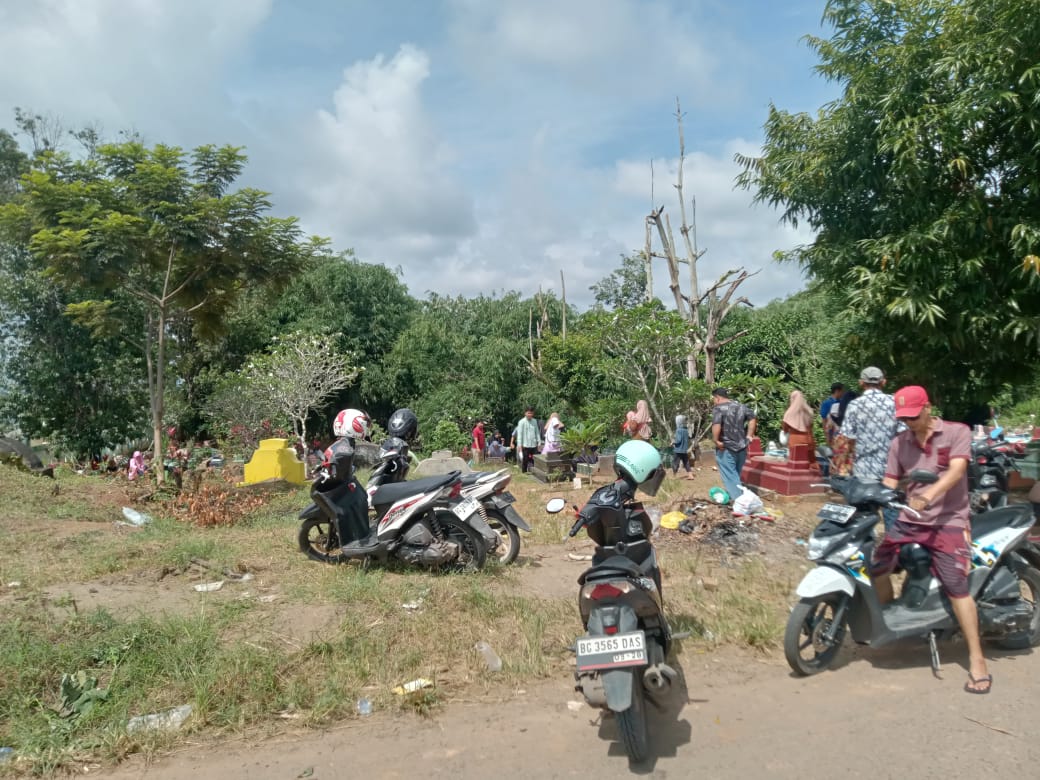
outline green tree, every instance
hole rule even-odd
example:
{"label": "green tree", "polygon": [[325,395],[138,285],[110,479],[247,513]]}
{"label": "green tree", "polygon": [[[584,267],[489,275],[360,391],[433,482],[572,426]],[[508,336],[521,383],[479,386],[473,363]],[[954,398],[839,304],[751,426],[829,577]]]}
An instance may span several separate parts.
{"label": "green tree", "polygon": [[781,256],[807,268],[812,275],[847,292],[849,303],[868,320],[877,358],[901,367],[908,378],[939,386],[951,398],[987,398],[1003,382],[1019,378],[1035,362],[1040,331],[1040,191],[1035,178],[1040,166],[1040,70],[1035,53],[1040,45],[1040,16],[1031,0],[829,0],[823,18],[835,28],[832,37],[808,39],[820,58],[819,73],[843,86],[843,95],[813,116],[770,108],[763,156],[737,159],[745,166],[739,184],[756,192],[756,199],[781,207],[785,222],[806,223],[817,233],[814,241]]}
{"label": "green tree", "polygon": [[620,267],[590,287],[597,304],[609,309],[632,308],[645,303],[647,295],[646,290],[647,282],[645,261],[641,255],[622,255]]}
{"label": "green tree", "polygon": [[[267,216],[271,205],[265,193],[252,189],[228,191],[247,160],[239,147],[200,146],[188,155],[177,147],[158,145],[150,149],[136,142],[98,146],[94,155],[79,160],[60,152],[45,151],[33,160],[31,170],[22,178],[22,192],[2,210],[8,234],[26,243],[47,274],[64,288],[89,291],[91,297],[67,305],[66,313],[97,332],[115,332],[137,346],[144,360],[155,452],[162,453],[162,431],[170,326],[177,318],[187,318],[204,334],[219,331],[222,318],[243,291],[253,285],[283,282],[323,245],[319,241],[304,242],[296,220]],[[130,312],[116,304],[122,295],[138,303]],[[139,314],[131,323],[128,314]]]}

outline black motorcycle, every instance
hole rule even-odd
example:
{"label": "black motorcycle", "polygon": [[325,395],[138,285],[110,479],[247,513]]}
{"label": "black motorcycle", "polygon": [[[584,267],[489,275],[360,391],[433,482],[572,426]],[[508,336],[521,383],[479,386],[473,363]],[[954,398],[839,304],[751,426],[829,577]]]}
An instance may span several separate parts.
{"label": "black motorcycle", "polygon": [[[635,488],[623,479],[597,489],[579,513],[568,535],[574,537],[583,527],[596,545],[591,567],[580,576],[579,608],[586,634],[576,640],[576,685],[590,705],[615,712],[622,743],[632,762],[644,761],[648,754],[646,695],[660,703],[679,674],[665,662],[673,637],[663,612],[660,575],[655,552],[649,538],[653,525],[642,504],[634,499]],[[550,500],[546,508],[551,514],[562,510],[567,502],[559,498]]]}
{"label": "black motorcycle", "polygon": [[1010,473],[1018,469],[1012,445],[985,441],[972,443],[971,448],[972,457],[967,471],[971,513],[975,514],[1006,506],[1008,502]]}

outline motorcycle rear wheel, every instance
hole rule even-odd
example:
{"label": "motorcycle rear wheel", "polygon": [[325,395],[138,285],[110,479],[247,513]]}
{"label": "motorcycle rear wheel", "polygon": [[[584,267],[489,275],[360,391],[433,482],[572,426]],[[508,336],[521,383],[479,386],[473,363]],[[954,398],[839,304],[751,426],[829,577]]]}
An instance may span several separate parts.
{"label": "motorcycle rear wheel", "polygon": [[[845,594],[832,593],[809,599],[803,599],[791,610],[785,631],[784,642],[785,656],[794,673],[803,676],[809,676],[823,671],[832,665],[841,647],[846,628],[844,619],[835,633],[833,643],[829,645],[823,641],[823,635],[830,629],[836,611]],[[812,648],[812,657],[803,657],[803,651]]]}
{"label": "motorcycle rear wheel", "polygon": [[455,516],[452,512],[445,510],[437,510],[436,515],[438,522],[449,540],[458,543],[460,547],[459,557],[443,566],[444,570],[459,572],[480,570],[485,566],[487,553],[485,542],[479,533],[466,523]]}
{"label": "motorcycle rear wheel", "polygon": [[[1023,650],[1040,645],[1040,571],[1029,566],[1017,574],[1022,592],[1022,599],[1031,603],[1033,611],[1029,631],[995,641],[996,645],[1004,649],[1013,650]],[[1028,596],[1025,590],[1029,591]]]}
{"label": "motorcycle rear wheel", "polygon": [[298,533],[299,550],[313,560],[326,563],[339,563],[343,560],[340,550],[338,534],[332,522],[323,517],[307,519],[302,523]]}
{"label": "motorcycle rear wheel", "polygon": [[499,564],[507,565],[515,561],[520,551],[521,541],[520,534],[516,527],[506,521],[502,512],[496,509],[487,509],[487,524],[500,536],[500,542],[496,550]]}
{"label": "motorcycle rear wheel", "polygon": [[640,669],[631,673],[633,687],[630,707],[623,711],[616,713],[616,719],[621,741],[632,763],[641,763],[647,759],[649,751],[646,716],[645,693]]}

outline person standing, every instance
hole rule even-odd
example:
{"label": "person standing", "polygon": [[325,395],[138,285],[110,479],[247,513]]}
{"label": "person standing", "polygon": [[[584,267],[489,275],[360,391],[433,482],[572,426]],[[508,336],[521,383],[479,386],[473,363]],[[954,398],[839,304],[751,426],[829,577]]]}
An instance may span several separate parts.
{"label": "person standing", "polygon": [[748,444],[755,435],[757,421],[755,413],[745,405],[730,399],[727,388],[718,387],[712,391],[713,404],[712,431],[713,439],[716,449],[716,459],[720,475],[731,502],[739,495],[741,472],[746,461]]}
{"label": "person standing", "polygon": [[834,404],[840,400],[845,390],[844,383],[836,382],[831,385],[831,394],[821,402],[820,409],[820,415],[828,444],[832,441],[833,434],[828,425],[829,414]]}
{"label": "person standing", "polygon": [[[884,477],[890,445],[900,428],[896,415],[895,401],[891,396],[882,392],[886,379],[882,369],[869,365],[861,371],[859,383],[863,393],[849,403],[840,432],[848,442],[849,454],[852,459],[852,476],[857,480],[869,482],[881,482]],[[882,512],[886,533],[899,516],[898,510],[886,507]]]}
{"label": "person standing", "polygon": [[967,472],[971,456],[971,432],[967,426],[934,418],[926,390],[918,385],[900,388],[894,395],[895,417],[906,424],[906,429],[895,437],[888,452],[883,481],[887,487],[896,488],[900,480],[918,468],[940,476],[935,483],[910,482],[907,486],[908,505],[916,514],[901,514],[874,550],[870,568],[876,592],[881,603],[892,601],[893,591],[890,575],[896,566],[901,545],[917,543],[930,551],[932,558],[932,568],[946,593],[968,648],[969,656],[968,680],[963,687],[967,693],[988,694],[993,684],[981,646],[977,607],[968,587],[968,573],[971,563],[970,511]]}
{"label": "person standing", "polygon": [[633,438],[649,441],[652,436],[652,431],[650,425],[651,417],[648,405],[645,400],[641,399],[637,401],[636,410],[626,413],[626,422],[624,426],[625,433]]}
{"label": "person standing", "polygon": [[544,427],[544,445],[542,449],[542,454],[545,455],[561,452],[562,448],[561,434],[563,427],[562,423],[557,412],[552,412]]}
{"label": "person standing", "polygon": [[689,457],[690,447],[690,438],[684,415],[677,415],[675,419],[676,430],[673,440],[673,476],[677,476],[677,472],[680,465],[684,467],[688,479],[694,479]]}
{"label": "person standing", "polygon": [[473,462],[477,464],[483,462],[486,445],[486,438],[483,421],[478,421],[472,431],[472,440],[471,445]]}
{"label": "person standing", "polygon": [[790,393],[789,400],[789,405],[782,418],[782,430],[788,434],[788,447],[795,445],[805,445],[808,449],[808,459],[811,466],[817,466],[816,451],[816,445],[812,430],[813,422],[815,415],[801,391],[795,390]]}
{"label": "person standing", "polygon": [[511,446],[516,448],[517,457],[522,473],[526,473],[529,469],[534,456],[542,442],[541,432],[537,421],[534,417],[534,407],[528,406],[525,410],[524,416],[520,418],[514,431]]}

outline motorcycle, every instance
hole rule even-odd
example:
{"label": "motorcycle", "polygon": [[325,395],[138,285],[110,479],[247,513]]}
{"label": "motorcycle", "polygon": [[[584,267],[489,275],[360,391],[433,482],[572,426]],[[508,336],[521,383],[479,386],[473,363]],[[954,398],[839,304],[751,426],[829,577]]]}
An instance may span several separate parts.
{"label": "motorcycle", "polygon": [[[679,674],[665,662],[673,636],[663,613],[660,576],[655,551],[649,539],[652,529],[651,520],[640,502],[634,500],[635,488],[623,479],[597,489],[578,513],[568,536],[574,537],[583,527],[596,544],[591,567],[580,576],[579,609],[586,634],[576,640],[576,685],[590,705],[615,712],[622,743],[632,762],[640,762],[648,758],[646,696],[660,705]],[[564,498],[550,499],[545,510],[554,514],[565,508]]]}
{"label": "motorcycle", "polygon": [[972,442],[971,449],[972,458],[968,468],[968,482],[971,511],[974,514],[1007,505],[1009,489],[1010,473],[1016,469],[1013,446],[985,441]]}
{"label": "motorcycle", "polygon": [[[513,563],[519,554],[521,541],[519,530],[530,532],[531,528],[512,506],[516,499],[506,489],[512,478],[508,468],[495,472],[474,472],[462,475],[461,495],[445,501],[445,506],[481,533],[489,553],[496,555],[501,564]],[[408,442],[396,437],[389,437],[380,445],[380,461],[372,471],[366,488],[370,494],[381,485],[406,481],[411,462]]]}
{"label": "motorcycle", "polygon": [[[874,530],[881,507],[894,507],[920,517],[902,501],[901,494],[878,483],[861,482],[850,478],[831,478],[825,486],[842,494],[847,504],[825,503],[818,513],[819,523],[808,542],[808,558],[818,566],[808,572],[796,589],[800,599],[789,615],[784,638],[785,657],[796,674],[806,676],[823,671],[834,663],[848,628],[856,642],[878,647],[900,639],[919,638],[929,641],[933,671],[941,669],[936,639],[955,633],[959,627],[947,597],[930,569],[931,554],[918,544],[903,545],[898,563],[908,573],[900,597],[887,604],[880,604],[868,571],[875,541]],[[1009,505],[971,517],[971,567],[968,590],[977,603],[981,637],[1007,649],[1024,649],[1040,644],[1040,551],[1026,537],[1034,522],[1030,505]],[[934,483],[938,475],[916,470],[909,475],[911,482]]]}
{"label": "motorcycle", "polygon": [[325,468],[311,486],[312,503],[300,513],[301,525],[298,535],[299,550],[316,561],[337,563],[355,560],[385,562],[392,556],[410,564],[459,570],[483,569],[488,553],[481,534],[467,522],[445,507],[445,503],[458,497],[461,491],[461,475],[458,471],[409,482],[380,485],[368,494],[372,507],[372,524],[367,538],[341,547],[337,529],[337,501],[345,501],[353,483],[331,479]]}

